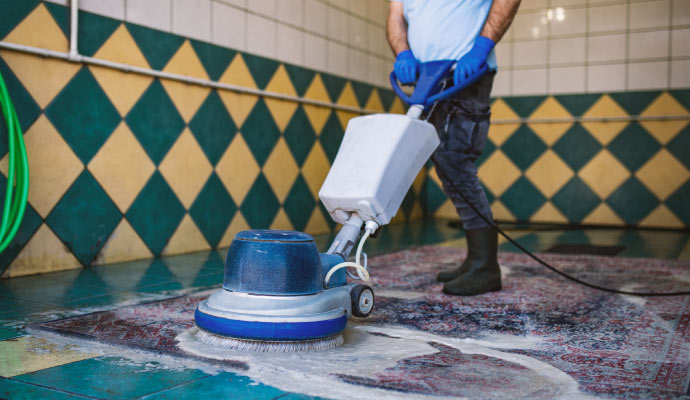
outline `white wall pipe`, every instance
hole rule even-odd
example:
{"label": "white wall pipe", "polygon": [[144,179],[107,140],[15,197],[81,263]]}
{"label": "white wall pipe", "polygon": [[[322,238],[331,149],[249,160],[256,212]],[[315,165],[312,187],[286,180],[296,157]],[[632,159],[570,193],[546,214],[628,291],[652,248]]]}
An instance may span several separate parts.
{"label": "white wall pipe", "polygon": [[78,49],[78,0],[71,0],[70,7],[70,45],[69,52],[70,60],[78,60],[79,56]]}

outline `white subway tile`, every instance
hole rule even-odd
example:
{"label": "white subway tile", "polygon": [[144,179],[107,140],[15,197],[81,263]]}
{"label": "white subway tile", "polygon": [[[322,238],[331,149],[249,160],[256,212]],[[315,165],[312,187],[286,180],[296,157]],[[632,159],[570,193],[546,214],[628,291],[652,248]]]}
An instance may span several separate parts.
{"label": "white subway tile", "polygon": [[593,7],[589,8],[589,32],[597,32],[620,31],[625,30],[627,25],[627,4],[615,4],[613,5],[609,5]]}
{"label": "white subway tile", "polygon": [[325,36],[328,32],[328,7],[319,1],[315,0],[304,0],[305,16],[304,26],[308,30]]}
{"label": "white subway tile", "polygon": [[513,66],[538,66],[545,65],[546,63],[547,42],[544,40],[533,40],[535,41],[517,42],[513,43]]}
{"label": "white subway tile", "polygon": [[590,36],[588,39],[588,62],[594,62],[617,61],[624,61],[626,56],[626,34],[614,34],[616,35]]}
{"label": "white subway tile", "polygon": [[246,25],[247,16],[246,12],[219,2],[213,2],[212,7],[212,42],[219,45],[239,50],[246,50],[246,36],[247,30]]}
{"label": "white subway tile", "polygon": [[676,89],[679,88],[690,88],[690,60],[677,60],[671,62],[671,87]]}
{"label": "white subway tile", "polygon": [[513,88],[513,95],[522,95],[545,94],[547,90],[547,79],[548,71],[542,67],[538,69],[518,70],[514,70],[512,78]]}
{"label": "white subway tile", "polygon": [[342,11],[332,7],[328,7],[328,37],[331,39],[338,40],[344,42],[348,41],[348,15]]}
{"label": "white subway tile", "polygon": [[551,64],[576,63],[584,63],[585,59],[585,36],[581,37],[558,39],[553,39],[549,41],[549,60]]}
{"label": "white subway tile", "polygon": [[499,67],[503,68],[512,66],[512,54],[513,44],[508,42],[499,42],[495,48],[497,63]]}
{"label": "white subway tile", "polygon": [[170,31],[171,27],[171,0],[128,0],[126,6],[126,21],[146,26],[152,28],[166,31]]}
{"label": "white subway tile", "polygon": [[348,30],[349,34],[348,45],[356,47],[360,49],[366,49],[368,46],[368,23],[364,20],[356,16],[349,15],[348,18],[349,25]]}
{"label": "white subway tile", "polygon": [[206,41],[211,41],[211,5],[210,0],[173,0],[172,19],[172,31],[177,34],[183,36]]}
{"label": "white subway tile", "polygon": [[277,17],[277,0],[248,0],[247,5],[248,9],[253,12],[261,15],[274,18]]}
{"label": "white subway tile", "polygon": [[630,4],[630,28],[633,29],[646,28],[667,27],[669,23],[670,4],[669,0],[657,0],[653,1],[635,2]]}
{"label": "white subway tile", "polygon": [[506,96],[511,95],[511,70],[507,69],[499,68],[494,78],[491,96]]}
{"label": "white subway tile", "polygon": [[627,90],[633,90],[658,89],[665,89],[668,85],[668,79],[669,65],[667,61],[663,61],[659,62],[633,63],[628,64],[628,75]]}
{"label": "white subway tile", "polygon": [[247,4],[247,0],[215,0],[215,1],[226,4],[227,5],[232,5],[243,8],[246,8]]}
{"label": "white subway tile", "polygon": [[537,9],[540,10],[544,10],[549,7],[548,6],[547,0],[522,0],[521,4],[520,5],[520,10],[533,10]]}
{"label": "white subway tile", "polygon": [[671,55],[674,57],[685,56],[690,56],[690,29],[681,29],[677,30],[673,30],[672,33],[671,43],[672,43]]}
{"label": "white subway tile", "polygon": [[560,12],[554,10],[554,16],[551,21],[551,35],[561,35],[584,34],[586,29],[586,9],[582,8],[563,8],[563,19],[559,21]]}
{"label": "white subway tile", "polygon": [[560,93],[583,93],[585,90],[585,82],[586,66],[576,66],[574,67],[551,67],[549,71],[549,93],[555,94]]}
{"label": "white subway tile", "polygon": [[613,64],[609,65],[587,66],[587,91],[592,92],[625,91],[625,76],[626,64]]}
{"label": "white subway tile", "polygon": [[551,8],[557,7],[572,6],[583,6],[587,3],[583,0],[551,0],[550,5]]}
{"label": "white subway tile", "polygon": [[303,0],[279,0],[277,3],[278,8],[277,13],[278,20],[283,22],[297,26],[303,26]]}
{"label": "white subway tile", "polygon": [[349,48],[348,51],[348,76],[353,79],[361,81],[366,81],[368,77],[368,68],[369,58],[367,54],[357,49]]}
{"label": "white subway tile", "polygon": [[348,0],[348,10],[352,13],[361,17],[366,18],[368,17],[368,7],[367,3],[372,0]]}
{"label": "white subway tile", "polygon": [[305,33],[304,38],[304,64],[306,67],[324,71],[327,70],[327,41],[321,37],[313,35],[309,33]]}
{"label": "white subway tile", "polygon": [[304,65],[304,35],[305,33],[300,30],[282,24],[278,24],[278,36],[277,56],[279,60],[290,63],[300,65]]}
{"label": "white subway tile", "polygon": [[346,77],[348,74],[348,48],[344,46],[332,41],[328,41],[328,71],[334,74]]}
{"label": "white subway tile", "polygon": [[382,54],[385,50],[382,45],[386,42],[381,38],[385,38],[385,33],[384,28],[378,26],[372,23],[368,23],[367,26],[368,35],[367,46],[368,50],[374,53],[378,54]]}
{"label": "white subway tile", "polygon": [[690,1],[686,0],[673,0],[672,6],[673,8],[672,23],[674,26],[681,25],[690,25]]}
{"label": "white subway tile", "polygon": [[276,22],[263,17],[252,14],[248,14],[247,19],[247,52],[254,53],[266,57],[272,58],[276,57],[277,26]]}
{"label": "white subway tile", "polygon": [[668,57],[669,47],[669,32],[665,30],[663,31],[659,31],[632,33],[629,34],[629,58],[633,60],[647,59],[651,58]]}
{"label": "white subway tile", "polygon": [[82,10],[106,16],[120,20],[125,20],[125,5],[124,0],[80,0],[79,7]]}
{"label": "white subway tile", "polygon": [[626,3],[630,1],[628,0],[589,0],[589,4],[592,5],[596,5],[606,3],[606,4],[619,3]]}
{"label": "white subway tile", "polygon": [[546,15],[544,10],[540,10],[538,11],[534,11],[518,13],[514,20],[511,28],[513,32],[513,40],[530,39],[542,38],[546,37],[548,32],[546,23],[547,23]]}
{"label": "white subway tile", "polygon": [[388,11],[389,5],[387,0],[367,0],[368,12],[368,16],[371,21],[382,26],[385,25]]}

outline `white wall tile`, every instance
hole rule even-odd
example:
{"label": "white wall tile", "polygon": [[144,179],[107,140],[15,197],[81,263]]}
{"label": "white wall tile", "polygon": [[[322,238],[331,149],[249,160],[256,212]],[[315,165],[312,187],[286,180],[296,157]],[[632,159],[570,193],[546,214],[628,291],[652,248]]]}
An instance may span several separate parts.
{"label": "white wall tile", "polygon": [[575,67],[551,67],[549,70],[549,92],[554,94],[559,93],[581,93],[585,91],[585,82],[586,66],[577,66]]}
{"label": "white wall tile", "polygon": [[606,3],[606,4],[619,3],[627,3],[630,1],[628,0],[589,0],[589,4],[592,5],[596,5]]}
{"label": "white wall tile", "polygon": [[57,4],[64,5],[68,5],[68,4],[67,0],[46,0],[46,1]]}
{"label": "white wall tile", "polygon": [[246,8],[248,0],[215,0],[215,1],[226,4],[227,5],[231,5],[243,8]]}
{"label": "white wall tile", "polygon": [[494,78],[492,90],[492,96],[507,96],[511,95],[511,70],[499,68]]}
{"label": "white wall tile", "polygon": [[172,17],[172,31],[177,34],[183,36],[206,41],[211,41],[211,4],[210,0],[173,0]]}
{"label": "white wall tile", "polygon": [[290,63],[299,65],[303,65],[304,59],[304,37],[305,33],[302,31],[282,24],[278,24],[277,47],[277,56],[279,60]]}
{"label": "white wall tile", "polygon": [[647,59],[652,58],[667,57],[669,50],[669,35],[668,31],[665,30],[659,31],[632,33],[629,36],[629,58],[633,60]]}
{"label": "white wall tile", "polygon": [[332,7],[328,7],[328,38],[344,42],[347,42],[348,38],[348,15],[342,11]]}
{"label": "white wall tile", "polygon": [[690,60],[678,60],[671,62],[671,88],[690,88]]}
{"label": "white wall tile", "polygon": [[667,61],[663,61],[659,62],[635,63],[628,64],[628,73],[627,90],[636,90],[653,89],[666,88],[668,83],[668,75],[669,65]]}
{"label": "white wall tile", "polygon": [[672,57],[684,56],[690,56],[690,29],[680,29],[678,30],[673,30],[672,33],[671,44],[672,42],[671,52]]}
{"label": "white wall tile", "polygon": [[248,0],[247,5],[248,9],[253,12],[264,16],[273,17],[273,18],[277,17],[277,0]]}
{"label": "white wall tile", "polygon": [[334,74],[342,76],[348,76],[348,48],[333,41],[328,41],[328,71]]}
{"label": "white wall tile", "polygon": [[621,31],[626,29],[627,23],[627,4],[616,4],[612,5],[607,5],[588,8],[589,18],[589,32]]}
{"label": "white wall tile", "polygon": [[272,58],[276,57],[277,26],[276,22],[263,17],[252,14],[248,14],[247,19],[247,52],[254,53],[266,57]]}
{"label": "white wall tile", "polygon": [[547,42],[544,40],[533,40],[535,41],[517,42],[513,43],[513,66],[537,66],[546,64],[546,60]]}
{"label": "white wall tile", "polygon": [[513,95],[522,95],[545,94],[547,90],[547,79],[548,71],[542,67],[538,69],[518,70],[514,70],[512,79],[513,87]]}
{"label": "white wall tile", "polygon": [[368,74],[368,81],[373,84],[380,86],[388,87],[388,75],[389,71],[385,67],[387,63],[383,60],[376,57],[369,57]]}
{"label": "white wall tile", "polygon": [[584,64],[585,60],[585,36],[581,37],[557,39],[553,39],[549,41],[549,62],[552,64],[575,63],[580,63]]}
{"label": "white wall tile", "polygon": [[383,26],[385,25],[389,6],[388,0],[367,0],[368,12],[369,19],[373,22]]}
{"label": "white wall tile", "polygon": [[305,33],[304,38],[304,62],[306,67],[324,71],[327,70],[327,41],[321,37],[313,35],[309,33]]}
{"label": "white wall tile", "polygon": [[359,17],[350,15],[348,18],[349,27],[348,28],[349,36],[347,42],[351,46],[356,47],[360,49],[367,49],[369,40],[368,39],[368,31],[367,22]]}
{"label": "white wall tile", "polygon": [[594,62],[617,61],[625,61],[626,53],[626,34],[614,34],[616,35],[590,36],[588,39],[588,62]]}
{"label": "white wall tile", "polygon": [[552,8],[562,6],[560,7],[567,6],[583,6],[586,4],[584,0],[551,0],[550,5]]}
{"label": "white wall tile", "polygon": [[513,40],[541,38],[545,37],[547,33],[547,28],[545,23],[546,19],[544,10],[539,11],[519,12],[515,18],[512,27]]}
{"label": "white wall tile", "polygon": [[387,51],[387,48],[385,38],[385,29],[372,23],[368,23],[367,26],[368,35],[367,46],[368,50],[374,53],[382,55]]}
{"label": "white wall tile", "polygon": [[537,9],[542,10],[547,8],[548,4],[546,0],[522,0],[520,7],[521,10],[533,10]]}
{"label": "white wall tile", "polygon": [[583,8],[563,8],[564,18],[561,22],[555,18],[551,20],[551,36],[561,35],[584,34],[586,27],[586,16],[587,10]]}
{"label": "white wall tile", "polygon": [[212,42],[219,45],[228,47],[239,50],[246,50],[246,36],[247,30],[246,25],[247,16],[246,12],[219,2],[213,2],[212,7]]}
{"label": "white wall tile", "polygon": [[667,27],[669,23],[670,4],[669,0],[657,0],[653,1],[635,2],[630,4],[630,29],[663,27]]}
{"label": "white wall tile", "polygon": [[357,49],[349,48],[348,51],[348,75],[356,80],[365,81],[368,77],[368,68],[369,58],[367,54]]}
{"label": "white wall tile", "polygon": [[497,63],[500,68],[503,68],[512,66],[512,54],[513,44],[508,42],[501,41],[497,44],[495,48]]}
{"label": "white wall tile", "polygon": [[625,91],[625,82],[626,64],[612,64],[610,65],[587,66],[587,91],[592,92]]}
{"label": "white wall tile", "polygon": [[672,6],[673,11],[672,20],[673,25],[690,25],[690,1],[686,0],[673,0]]}
{"label": "white wall tile", "polygon": [[126,6],[126,20],[130,22],[165,31],[170,31],[171,27],[171,0],[128,0]]}
{"label": "white wall tile", "polygon": [[328,32],[328,7],[319,1],[315,0],[304,0],[305,20],[305,29],[325,36]]}
{"label": "white wall tile", "polygon": [[120,20],[125,20],[125,7],[124,0],[79,0],[79,8],[82,10],[106,16]]}
{"label": "white wall tile", "polygon": [[279,0],[277,3],[277,16],[279,21],[283,22],[297,26],[303,26],[303,0]]}
{"label": "white wall tile", "polygon": [[347,7],[349,11],[355,15],[365,18],[368,16],[368,7],[367,3],[372,0],[347,0]]}

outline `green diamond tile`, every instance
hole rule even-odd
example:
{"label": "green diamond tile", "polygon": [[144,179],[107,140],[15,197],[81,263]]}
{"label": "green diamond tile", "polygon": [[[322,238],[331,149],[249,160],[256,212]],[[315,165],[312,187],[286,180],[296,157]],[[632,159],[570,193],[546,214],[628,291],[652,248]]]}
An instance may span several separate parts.
{"label": "green diamond tile", "polygon": [[600,94],[578,94],[576,95],[560,95],[554,96],[557,101],[573,116],[580,116],[586,112],[601,96]]}
{"label": "green diamond tile", "polygon": [[284,66],[292,83],[292,84],[295,89],[298,96],[303,96],[306,92],[311,84],[316,74],[314,70],[309,69],[289,64],[284,64]]}
{"label": "green diamond tile", "polygon": [[474,163],[478,166],[477,167],[481,166],[488,157],[495,151],[497,147],[495,145],[492,140],[487,138],[484,147],[480,156]]}
{"label": "green diamond tile", "polygon": [[280,204],[263,173],[260,173],[245,198],[241,206],[241,211],[249,225],[253,229],[268,228],[273,221],[280,207]]}
{"label": "green diamond tile", "polygon": [[[12,102],[17,113],[22,131],[25,132],[33,123],[37,119],[41,112],[40,108],[28,92],[0,56],[0,72],[5,83]],[[4,156],[7,151],[7,134],[6,121],[2,112],[0,112],[0,142],[0,158]]]}
{"label": "green diamond tile", "polygon": [[521,176],[501,197],[501,201],[515,217],[519,221],[528,221],[533,214],[543,205],[546,199],[536,187],[525,177]]}
{"label": "green diamond tile", "polygon": [[192,205],[189,212],[191,217],[199,228],[206,239],[212,247],[216,247],[226,230],[237,210],[237,207],[227,192],[224,186],[214,171],[209,178]]}
{"label": "green diamond tile", "polygon": [[410,189],[406,194],[402,202],[401,206],[401,210],[405,216],[405,217],[409,218],[410,212],[411,212],[416,200],[416,197],[413,189]]}
{"label": "green diamond tile", "polygon": [[39,399],[48,400],[65,400],[78,398],[71,394],[31,384],[21,382],[4,378],[0,378],[0,398],[6,399],[21,400]]}
{"label": "green diamond tile", "polygon": [[120,25],[121,21],[98,15],[86,12],[80,11],[78,18],[78,45],[80,54],[88,56],[93,56]]}
{"label": "green diamond tile", "polygon": [[682,163],[690,170],[690,124],[684,129],[678,133],[676,137],[667,144],[667,149]]}
{"label": "green diamond tile", "polygon": [[547,148],[543,141],[528,127],[523,124],[520,127],[501,147],[504,153],[523,171],[527,169],[536,159],[540,157]]}
{"label": "green diamond tile", "polygon": [[160,173],[156,171],[139,194],[126,214],[126,218],[152,252],[156,255],[160,254],[180,223],[185,213],[185,209]]}
{"label": "green diamond tile", "polygon": [[215,398],[220,399],[270,400],[275,399],[284,399],[285,392],[276,388],[257,383],[250,378],[227,372],[221,372],[220,374],[201,379],[157,393],[145,399],[150,400],[159,399],[190,400],[194,400],[202,398],[207,399]]}
{"label": "green diamond tile", "polygon": [[425,215],[432,216],[445,201],[446,201],[447,197],[442,188],[437,185],[435,181],[428,177],[427,177],[424,182],[421,190],[420,199]]}
{"label": "green diamond tile", "polygon": [[332,231],[337,225],[337,223],[332,219],[330,215],[321,202],[320,203],[319,201],[318,206],[325,220],[329,226]]}
{"label": "green diamond tile", "polygon": [[686,110],[690,111],[690,90],[686,89],[684,90],[672,90],[668,92],[687,109]]}
{"label": "green diamond tile", "polygon": [[113,131],[121,121],[121,117],[87,67],[82,67],[80,70],[56,97],[46,109],[46,115],[83,163],[87,164],[105,142]]}
{"label": "green diamond tile", "polygon": [[346,83],[346,79],[329,74],[325,73],[321,73],[321,77],[327,92],[332,102],[336,102],[339,98],[343,90]]}
{"label": "green diamond tile", "polygon": [[482,187],[485,193],[488,203],[491,204],[495,201],[496,197],[495,196],[484,184],[480,182],[480,184]]}
{"label": "green diamond tile", "polygon": [[43,1],[44,4],[51,15],[56,22],[59,27],[67,38],[69,38],[70,29],[69,14],[69,8],[61,5],[55,4],[51,2]]}
{"label": "green diamond tile", "polygon": [[0,0],[0,10],[4,10],[0,14],[0,40],[8,34],[28,15],[32,12],[41,1],[35,0],[24,0],[20,1],[14,0]]}
{"label": "green diamond tile", "polygon": [[688,181],[665,200],[666,206],[684,223],[686,227],[690,227],[690,181]]}
{"label": "green diamond tile", "polygon": [[192,39],[189,40],[196,53],[209,76],[213,80],[218,80],[225,71],[230,63],[237,53],[235,50]]}
{"label": "green diamond tile", "polygon": [[57,204],[46,220],[47,224],[79,260],[85,266],[90,265],[120,221],[122,216],[119,210],[88,170],[84,170]]}
{"label": "green diamond tile", "polygon": [[133,24],[128,23],[125,25],[151,67],[158,70],[162,70],[177,51],[185,40],[183,37]]}
{"label": "green diamond tile", "polygon": [[182,118],[160,82],[156,78],[140,98],[126,117],[126,122],[143,147],[146,152],[156,165],[159,164],[178,138],[184,128],[185,124]]}
{"label": "green diamond tile", "polygon": [[286,142],[293,156],[300,167],[302,166],[315,142],[316,136],[302,105],[299,105],[283,133]]}
{"label": "green diamond tile", "polygon": [[189,123],[189,128],[197,140],[206,155],[213,165],[217,163],[236,134],[237,128],[222,102],[215,88],[210,93],[195,115]]}
{"label": "green diamond tile", "polygon": [[626,224],[637,224],[661,203],[636,177],[631,177],[618,188],[606,199],[606,203],[611,207],[616,214],[624,220]]}
{"label": "green diamond tile", "polygon": [[306,182],[302,175],[300,174],[295,181],[284,202],[283,207],[294,228],[299,231],[304,230],[313,211],[316,203]]}
{"label": "green diamond tile", "polygon": [[611,93],[610,95],[629,115],[638,115],[662,93],[658,91],[643,91],[639,92],[631,92]]}
{"label": "green diamond tile", "polygon": [[551,198],[551,202],[566,216],[571,223],[580,223],[600,202],[599,198],[581,179],[576,176],[565,185]]}
{"label": "green diamond tile", "polygon": [[373,90],[373,86],[361,82],[351,81],[352,87],[358,102],[360,108],[364,108]]}
{"label": "green diamond tile", "polygon": [[632,172],[636,171],[639,168],[647,161],[660,149],[661,145],[637,122],[632,122],[612,141],[608,144],[608,148],[612,154],[618,158],[625,167]]}
{"label": "green diamond tile", "polygon": [[259,99],[241,127],[241,133],[251,151],[259,165],[263,166],[278,140],[280,136],[280,131],[263,99]]}
{"label": "green diamond tile", "polygon": [[577,171],[585,165],[601,149],[601,145],[597,140],[593,138],[591,134],[578,123],[572,126],[553,146],[553,149],[559,157],[569,165],[573,170]]}
{"label": "green diamond tile", "polygon": [[545,100],[547,96],[520,96],[516,97],[504,97],[503,99],[513,111],[523,118],[530,116]]}
{"label": "green diamond tile", "polygon": [[[13,239],[2,253],[0,253],[0,276],[4,271],[21,251],[41,225],[42,219],[36,212],[31,205],[27,203],[26,209],[18,230]],[[0,174],[0,199],[5,199],[7,180],[4,175]]]}
{"label": "green diamond tile", "polygon": [[395,95],[393,91],[385,89],[377,88],[377,91],[382,104],[384,110],[388,111],[392,105],[395,98]]}
{"label": "green diamond tile", "polygon": [[271,59],[246,53],[242,53],[242,56],[251,74],[259,89],[263,89],[267,86],[280,64],[279,62]]}
{"label": "green diamond tile", "polygon": [[333,111],[326,122],[319,137],[319,139],[326,154],[331,164],[332,164],[336,156],[344,135],[344,131],[335,112]]}

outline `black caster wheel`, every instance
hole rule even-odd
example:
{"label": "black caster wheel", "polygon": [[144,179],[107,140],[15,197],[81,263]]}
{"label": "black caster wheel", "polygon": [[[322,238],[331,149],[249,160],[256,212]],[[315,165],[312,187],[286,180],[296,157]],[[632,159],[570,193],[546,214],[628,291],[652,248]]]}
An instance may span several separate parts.
{"label": "black caster wheel", "polygon": [[375,297],[372,288],[368,286],[359,284],[355,286],[350,292],[352,308],[352,314],[357,317],[364,318],[369,316],[373,309]]}

